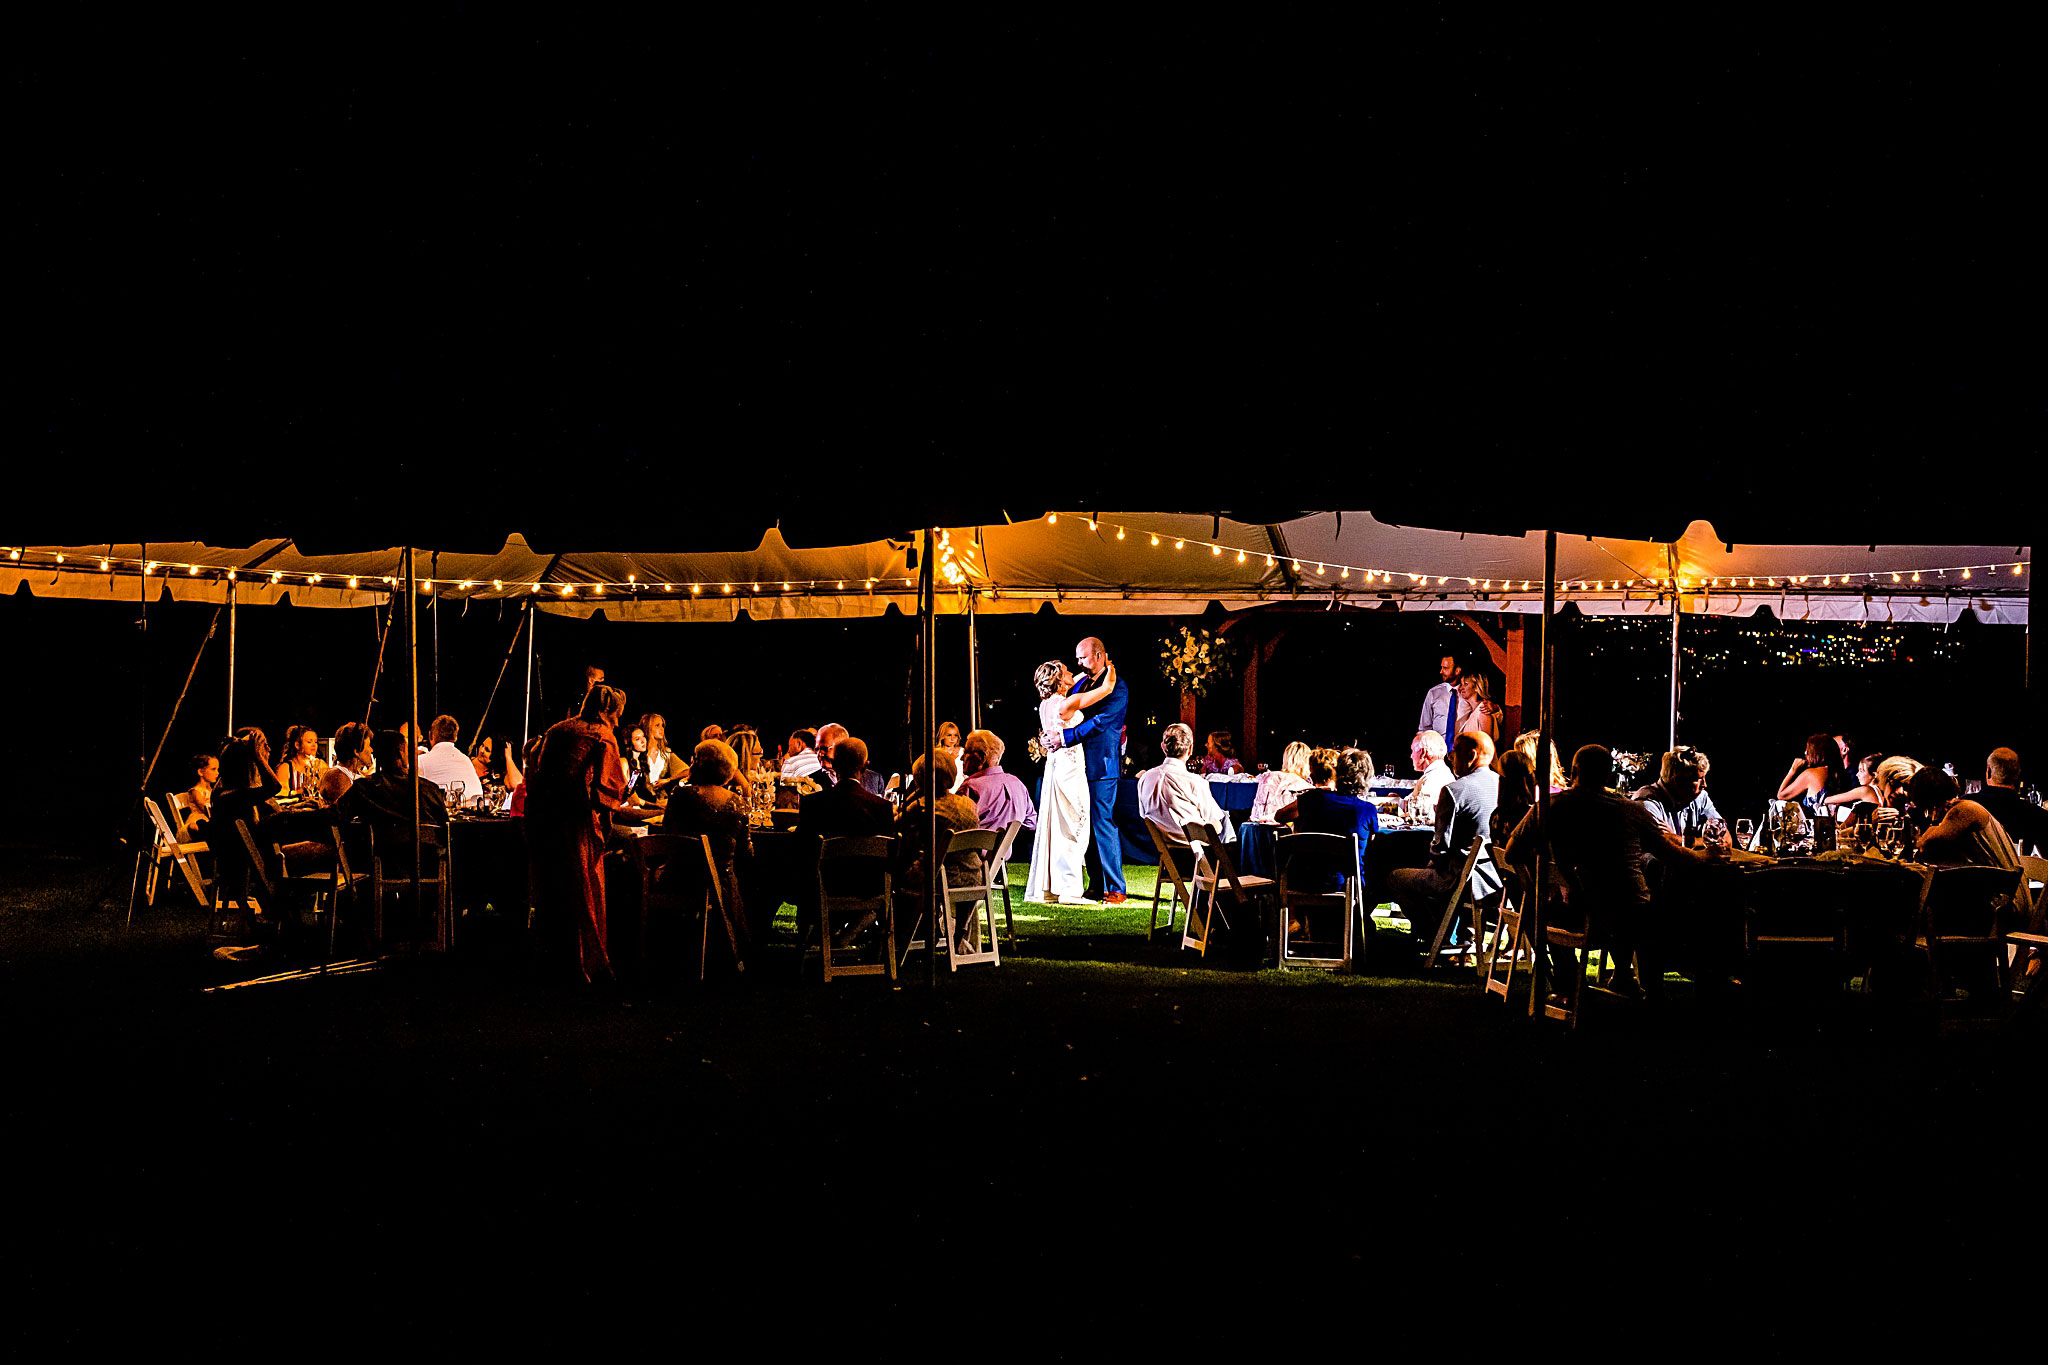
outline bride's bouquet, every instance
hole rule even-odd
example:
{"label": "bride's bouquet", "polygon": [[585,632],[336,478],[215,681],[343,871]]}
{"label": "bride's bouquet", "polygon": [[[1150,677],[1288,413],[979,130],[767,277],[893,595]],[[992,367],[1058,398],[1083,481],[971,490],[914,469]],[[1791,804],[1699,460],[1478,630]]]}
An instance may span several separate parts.
{"label": "bride's bouquet", "polygon": [[1033,762],[1042,762],[1047,758],[1047,753],[1042,744],[1038,735],[1034,734],[1027,740],[1026,753]]}

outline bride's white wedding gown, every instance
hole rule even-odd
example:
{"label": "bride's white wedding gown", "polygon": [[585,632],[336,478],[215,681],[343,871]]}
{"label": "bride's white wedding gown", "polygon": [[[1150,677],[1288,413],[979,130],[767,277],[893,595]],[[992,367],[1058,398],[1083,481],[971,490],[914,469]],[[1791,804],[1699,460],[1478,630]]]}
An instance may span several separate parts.
{"label": "bride's white wedding gown", "polygon": [[[1044,903],[1049,892],[1066,900],[1078,900],[1084,897],[1084,859],[1090,831],[1090,799],[1080,744],[1053,751],[1046,763],[1039,797],[1037,825],[1024,899]],[[1065,697],[1055,694],[1042,700],[1039,710],[1042,736],[1058,736],[1063,727],[1059,709]]]}

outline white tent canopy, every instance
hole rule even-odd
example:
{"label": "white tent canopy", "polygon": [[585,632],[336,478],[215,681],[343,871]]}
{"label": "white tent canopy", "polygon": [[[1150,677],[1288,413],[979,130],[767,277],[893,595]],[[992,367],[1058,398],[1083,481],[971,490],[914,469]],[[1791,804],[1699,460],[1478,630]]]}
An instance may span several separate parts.
{"label": "white tent canopy", "polygon": [[[1184,514],[1063,514],[1019,524],[953,529],[940,533],[938,611],[1021,614],[1053,602],[1057,610],[1101,615],[1192,615],[1216,602],[1233,611],[1287,599],[1456,612],[1540,612],[1543,581],[1543,535],[1493,536],[1390,526],[1365,513],[1314,513],[1266,525]],[[1766,606],[1783,619],[1949,621],[1967,608],[1988,624],[2026,623],[2026,550],[1978,546],[1725,546],[1707,523],[1696,521],[1676,543],[1560,537],[1558,567],[1562,597],[1591,614],[1668,613],[1674,588],[1688,613],[1747,616]],[[917,610],[910,542],[886,540],[817,549],[794,550],[771,528],[752,552],[629,554],[572,551],[544,557],[515,534],[494,556],[418,552],[418,571],[434,594],[468,599],[533,598],[549,612],[644,621],[730,621],[743,609],[756,619],[853,618]],[[19,547],[0,560],[0,590],[68,597],[134,600],[145,567],[179,600],[223,601],[232,577],[238,602],[346,607],[386,601],[403,579],[402,550],[309,557],[284,540],[239,550],[196,545]]]}

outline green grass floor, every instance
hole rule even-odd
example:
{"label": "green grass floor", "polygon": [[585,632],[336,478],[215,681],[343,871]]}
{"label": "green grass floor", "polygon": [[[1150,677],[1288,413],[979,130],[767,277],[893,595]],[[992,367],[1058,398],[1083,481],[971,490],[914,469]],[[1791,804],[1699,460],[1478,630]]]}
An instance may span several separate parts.
{"label": "green grass floor", "polygon": [[[1538,1349],[1602,1334],[1646,1349],[1729,1341],[1770,1350],[1912,1327],[1929,1303],[1984,1302],[1985,1287],[2026,1273],[2005,1249],[2027,1210],[1988,1183],[1929,1178],[2022,1156],[2042,1114],[2038,1045],[1990,1031],[1896,1027],[1838,1003],[1756,1002],[1726,1013],[1593,1006],[1575,1037],[1484,999],[1469,975],[1234,972],[1146,936],[1151,869],[1131,869],[1131,902],[1120,908],[1020,905],[1019,943],[999,967],[822,984],[784,948],[740,980],[576,990],[535,980],[506,942],[362,973],[208,994],[203,988],[252,973],[206,956],[196,913],[171,898],[124,926],[125,871],[114,854],[0,848],[0,1023],[11,1159],[9,1331],[84,1346],[125,1334],[293,1349],[348,1337],[526,1351],[552,1336],[782,1355],[813,1335],[868,1337],[891,1354],[1099,1355],[1178,1343],[1205,1357],[1241,1331],[1290,1347],[1477,1352],[1499,1339]],[[1971,1347],[1997,1314],[1971,1311]]]}

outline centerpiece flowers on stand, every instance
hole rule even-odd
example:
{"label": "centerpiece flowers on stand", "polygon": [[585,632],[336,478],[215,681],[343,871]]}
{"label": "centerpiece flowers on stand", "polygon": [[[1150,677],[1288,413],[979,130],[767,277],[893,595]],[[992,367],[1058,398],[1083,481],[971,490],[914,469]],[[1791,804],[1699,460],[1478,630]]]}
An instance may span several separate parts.
{"label": "centerpiece flowers on stand", "polygon": [[1177,634],[1162,637],[1161,671],[1165,679],[1185,693],[1198,697],[1205,696],[1210,686],[1228,678],[1236,667],[1235,646],[1219,634],[1202,627],[1181,627]]}

